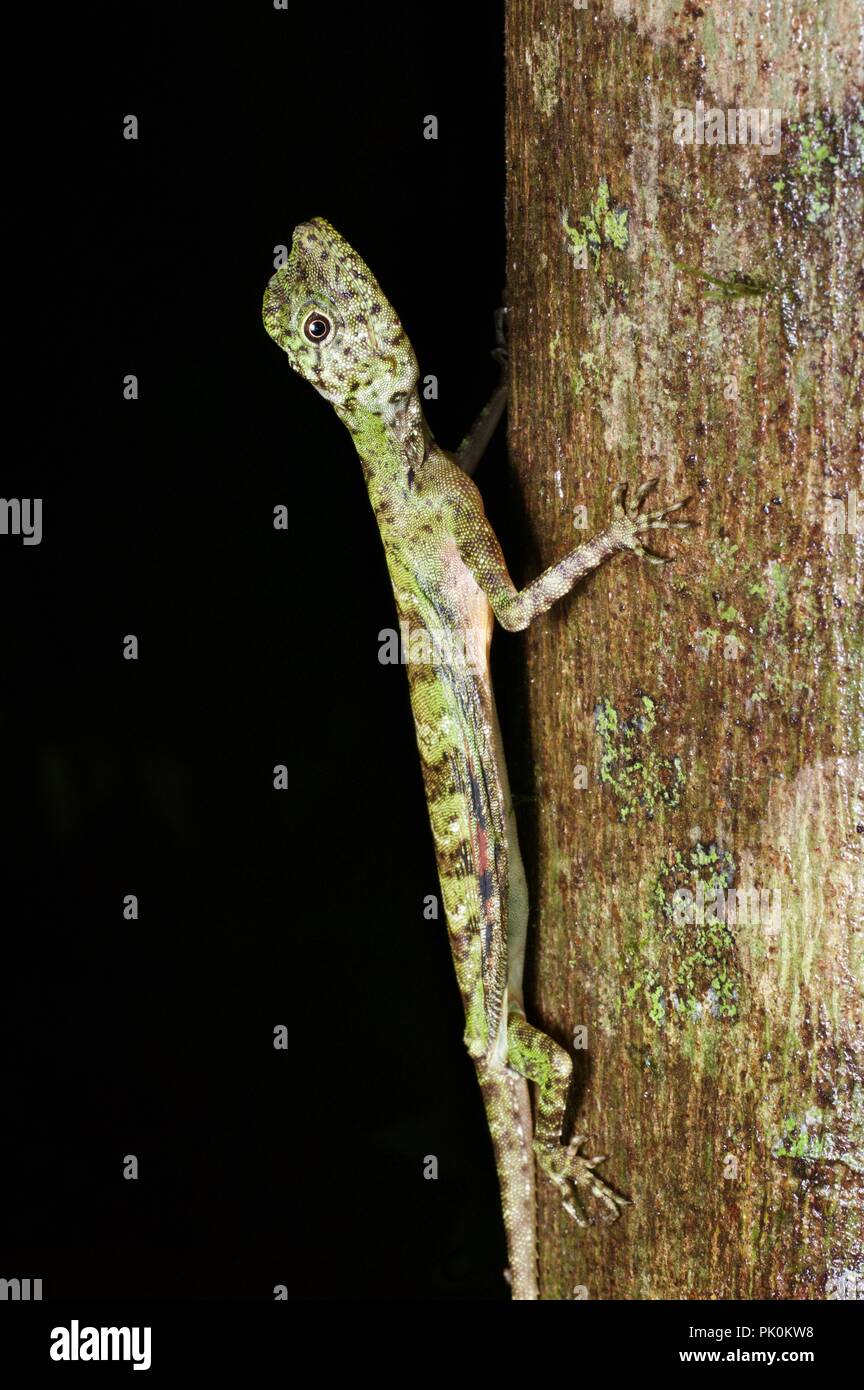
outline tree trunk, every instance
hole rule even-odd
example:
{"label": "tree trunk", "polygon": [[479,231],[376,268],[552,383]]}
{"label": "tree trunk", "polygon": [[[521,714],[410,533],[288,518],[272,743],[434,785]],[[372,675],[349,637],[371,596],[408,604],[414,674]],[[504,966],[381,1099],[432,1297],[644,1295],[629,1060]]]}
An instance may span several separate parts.
{"label": "tree trunk", "polygon": [[609,1154],[602,1173],[634,1202],[617,1223],[577,1230],[548,1186],[540,1184],[541,1275],[544,1298],[851,1298],[864,1296],[860,1213],[863,1205],[864,1049],[862,1042],[861,559],[864,492],[860,470],[860,294],[862,117],[855,82],[861,3],[645,4],[510,0],[508,19],[508,259],[512,380],[510,439],[531,545],[531,575],[608,522],[612,483],[659,477],[655,506],[690,493],[694,531],[656,532],[656,552],[676,557],[664,570],[633,557],[613,559],[533,627],[526,639],[527,702],[521,769],[534,780],[521,818],[533,891],[531,1004],[539,1024],[577,1049],[574,1117],[590,1151]]}

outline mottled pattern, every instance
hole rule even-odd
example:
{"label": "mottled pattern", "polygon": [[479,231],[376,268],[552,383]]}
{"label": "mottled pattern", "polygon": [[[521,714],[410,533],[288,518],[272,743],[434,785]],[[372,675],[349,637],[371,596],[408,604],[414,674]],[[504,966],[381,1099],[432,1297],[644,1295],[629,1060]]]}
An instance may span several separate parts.
{"label": "mottled pattern", "polygon": [[[505,770],[500,755],[488,660],[494,615],[505,629],[521,629],[606,558],[626,548],[645,555],[639,535],[650,529],[685,524],[665,522],[665,511],[642,516],[638,509],[649,483],[628,508],[621,488],[609,528],[517,591],[475,485],[452,457],[433,442],[417,397],[417,363],[401,324],[362,259],[327,222],[319,218],[296,227],[288,264],[273,276],[264,298],[264,324],[296,370],[329,400],[354,437],[381,534],[401,625],[411,633],[449,639],[453,650],[434,662],[410,659],[406,668],[452,953],[466,1016],[465,1042],[477,1068],[496,1157],[507,1234],[513,1298],[537,1298],[533,1152],[576,1220],[582,1220],[571,1183],[591,1191],[614,1214],[620,1201],[593,1172],[594,1161],[578,1154],[581,1137],[564,1146],[561,1131],[572,1063],[561,1047],[524,1021],[521,976],[527,901]],[[526,1077],[537,1085],[537,1130],[534,1142]]]}

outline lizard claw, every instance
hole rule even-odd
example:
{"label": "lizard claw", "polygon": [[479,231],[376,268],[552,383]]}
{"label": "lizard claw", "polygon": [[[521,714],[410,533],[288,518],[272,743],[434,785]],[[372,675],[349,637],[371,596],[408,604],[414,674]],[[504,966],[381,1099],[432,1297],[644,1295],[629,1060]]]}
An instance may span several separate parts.
{"label": "lizard claw", "polygon": [[588,1224],[583,1214],[578,1207],[568,1199],[565,1199],[562,1204],[565,1211],[581,1228],[587,1228]]}
{"label": "lizard claw", "polygon": [[656,566],[664,566],[673,562],[673,557],[664,557],[654,554],[646,549],[641,545],[634,547],[635,553],[639,554],[643,559]]}
{"label": "lizard claw", "polygon": [[613,508],[615,516],[619,518],[626,518],[626,482],[615,484],[611,495],[613,503]]}
{"label": "lizard claw", "polygon": [[691,500],[689,495],[669,505],[648,513],[641,513],[639,509],[644,498],[660,481],[656,476],[639,485],[631,504],[626,503],[626,484],[617,485],[614,494],[614,521],[610,529],[625,549],[630,549],[653,565],[661,567],[670,562],[672,557],[657,556],[645,549],[642,539],[647,531],[658,529],[686,529],[696,523],[688,520],[667,520],[671,513],[678,511]]}
{"label": "lizard claw", "polygon": [[640,485],[637,491],[633,509],[635,512],[641,502],[648,492],[657,486],[660,477],[655,476]]}
{"label": "lizard claw", "polygon": [[605,1156],[586,1157],[578,1152],[587,1136],[577,1135],[565,1146],[545,1146],[535,1141],[535,1150],[539,1165],[561,1193],[564,1209],[578,1225],[584,1227],[589,1224],[573,1189],[586,1189],[593,1199],[602,1204],[610,1215],[608,1219],[616,1219],[621,1207],[631,1204],[629,1199],[621,1196],[608,1186],[594,1170],[597,1165],[605,1161]]}
{"label": "lizard claw", "polygon": [[[654,522],[678,510],[685,505],[691,500],[692,494],[690,494],[668,507],[662,508],[650,513],[644,515],[643,520],[647,522]],[[682,524],[690,525],[691,523],[687,522]]]}

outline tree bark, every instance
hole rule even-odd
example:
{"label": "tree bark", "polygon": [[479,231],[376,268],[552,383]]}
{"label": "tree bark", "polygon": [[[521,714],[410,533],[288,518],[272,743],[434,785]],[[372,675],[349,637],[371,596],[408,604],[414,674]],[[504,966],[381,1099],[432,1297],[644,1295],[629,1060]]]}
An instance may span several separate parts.
{"label": "tree bark", "polygon": [[535,625],[525,639],[526,709],[515,777],[532,796],[521,816],[533,891],[531,1005],[539,1024],[575,1048],[574,1120],[607,1161],[600,1171],[634,1202],[617,1223],[578,1231],[550,1187],[540,1182],[541,1278],[544,1298],[830,1299],[864,1297],[860,1214],[864,1205],[864,1044],[862,1040],[862,533],[860,295],[862,127],[857,40],[861,3],[611,3],[511,0],[508,9],[508,258],[511,368],[510,441],[532,563],[525,579],[607,524],[613,482],[660,477],[646,508],[690,494],[694,531],[656,532],[656,552],[676,557],[663,571],[632,556],[613,559]]}

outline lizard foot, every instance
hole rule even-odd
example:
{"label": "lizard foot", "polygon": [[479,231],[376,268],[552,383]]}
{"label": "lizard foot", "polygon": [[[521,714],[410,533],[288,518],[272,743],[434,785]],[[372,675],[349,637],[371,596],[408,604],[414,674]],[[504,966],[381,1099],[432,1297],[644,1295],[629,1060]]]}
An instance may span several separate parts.
{"label": "lizard foot", "polygon": [[658,556],[645,549],[641,538],[646,532],[656,529],[686,529],[695,524],[687,520],[667,521],[667,516],[685,506],[690,499],[689,495],[668,506],[652,512],[642,513],[640,509],[643,499],[657,484],[659,479],[655,477],[639,485],[632,503],[627,502],[627,485],[621,483],[613,491],[614,515],[613,529],[620,535],[624,548],[630,549],[654,565],[662,566],[670,562],[670,557]]}
{"label": "lizard foot", "polygon": [[620,1208],[631,1204],[629,1200],[619,1195],[594,1172],[596,1165],[604,1161],[605,1156],[586,1157],[578,1152],[587,1136],[577,1135],[566,1145],[548,1146],[536,1141],[534,1147],[538,1164],[559,1190],[565,1211],[582,1227],[588,1226],[588,1222],[579,1201],[571,1187],[578,1189],[587,1189],[591,1196],[602,1205],[609,1214],[606,1219],[612,1221],[618,1217]]}

